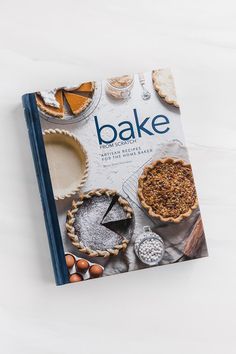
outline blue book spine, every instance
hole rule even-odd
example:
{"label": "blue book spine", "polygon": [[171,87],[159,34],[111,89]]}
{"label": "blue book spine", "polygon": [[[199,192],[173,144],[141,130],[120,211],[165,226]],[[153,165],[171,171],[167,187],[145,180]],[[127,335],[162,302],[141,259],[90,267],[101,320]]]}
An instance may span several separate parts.
{"label": "blue book spine", "polygon": [[34,94],[27,94],[22,97],[24,110],[33,157],[40,192],[48,238],[55,278],[57,285],[62,285],[69,282],[67,266],[65,261],[64,250],[61,235],[56,208],[48,165],[46,155],[42,132],[38,110],[37,108]]}

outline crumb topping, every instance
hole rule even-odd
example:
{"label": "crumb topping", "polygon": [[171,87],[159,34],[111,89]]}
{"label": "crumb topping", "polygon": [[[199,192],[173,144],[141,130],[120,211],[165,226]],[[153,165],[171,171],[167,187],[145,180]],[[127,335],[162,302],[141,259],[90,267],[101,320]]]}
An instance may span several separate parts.
{"label": "crumb topping", "polygon": [[171,217],[175,218],[185,213],[194,205],[197,198],[191,167],[190,165],[185,166],[179,161],[174,163],[170,160],[163,163],[161,162],[156,165],[151,169],[147,170],[145,178],[142,181],[142,195],[146,204],[151,207],[153,212],[166,218]]}

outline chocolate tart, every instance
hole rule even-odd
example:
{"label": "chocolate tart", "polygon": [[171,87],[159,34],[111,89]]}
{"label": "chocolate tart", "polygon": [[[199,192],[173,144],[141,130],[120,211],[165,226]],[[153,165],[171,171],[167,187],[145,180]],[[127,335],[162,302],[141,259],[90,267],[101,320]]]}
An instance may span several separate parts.
{"label": "chocolate tart", "polygon": [[155,162],[144,168],[144,170],[138,181],[138,195],[141,205],[151,217],[157,218],[163,222],[169,222],[178,223],[185,218],[191,215],[192,211],[197,208],[198,202],[192,172],[191,165],[180,159],[166,158],[155,161]]}
{"label": "chocolate tart", "polygon": [[[83,194],[80,194],[78,200],[73,200],[71,208],[67,213],[66,228],[68,236],[74,246],[81,252],[93,257],[103,257],[116,256],[121,250],[125,251],[132,236],[134,227],[134,219],[133,210],[127,200],[118,194],[115,190],[105,189],[95,189]],[[102,222],[110,213],[112,214],[109,220]]]}
{"label": "chocolate tart", "polygon": [[54,195],[55,200],[61,200],[70,197],[78,192],[85,183],[88,176],[88,160],[87,153],[80,141],[72,134],[69,131],[57,129],[44,130],[43,135],[50,174]]}

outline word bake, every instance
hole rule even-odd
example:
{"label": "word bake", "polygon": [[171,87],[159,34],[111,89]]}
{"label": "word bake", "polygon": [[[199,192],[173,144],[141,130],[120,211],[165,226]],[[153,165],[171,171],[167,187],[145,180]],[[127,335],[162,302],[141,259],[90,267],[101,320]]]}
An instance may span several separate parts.
{"label": "word bake", "polygon": [[110,144],[116,141],[118,138],[123,141],[127,141],[131,139],[141,138],[145,135],[152,136],[156,134],[163,134],[167,133],[170,129],[169,124],[169,120],[166,116],[161,114],[157,115],[152,118],[148,117],[141,119],[138,116],[137,110],[133,108],[133,122],[127,120],[119,122],[116,126],[111,124],[107,124],[101,125],[99,123],[98,117],[94,115],[94,119],[99,145],[106,144]]}

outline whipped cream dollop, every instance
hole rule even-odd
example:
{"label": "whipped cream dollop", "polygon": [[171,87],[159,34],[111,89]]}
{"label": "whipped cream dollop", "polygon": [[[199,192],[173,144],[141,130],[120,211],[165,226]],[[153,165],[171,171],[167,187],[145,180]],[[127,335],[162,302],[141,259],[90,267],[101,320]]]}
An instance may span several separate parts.
{"label": "whipped cream dollop", "polygon": [[56,108],[59,108],[60,106],[59,102],[57,102],[55,95],[57,90],[55,89],[51,90],[49,90],[41,91],[39,92],[45,104]]}

